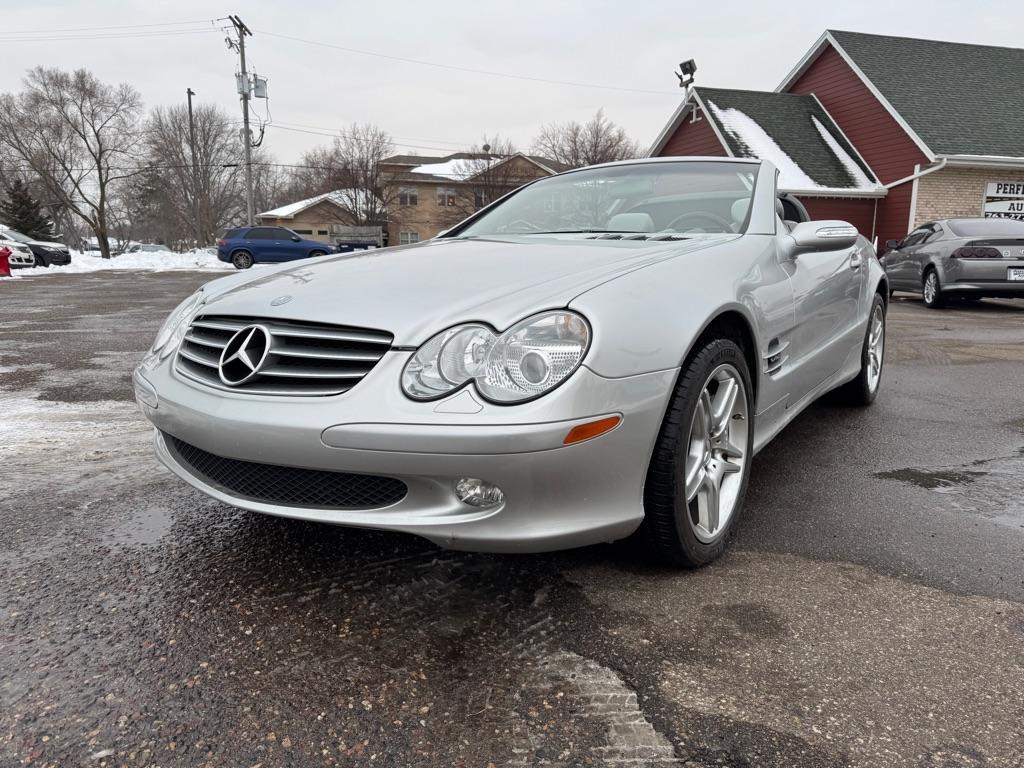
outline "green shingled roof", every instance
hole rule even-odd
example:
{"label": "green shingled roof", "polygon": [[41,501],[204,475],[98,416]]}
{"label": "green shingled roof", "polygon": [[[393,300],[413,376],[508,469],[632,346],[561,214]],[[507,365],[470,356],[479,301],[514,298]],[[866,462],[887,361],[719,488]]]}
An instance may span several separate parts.
{"label": "green shingled roof", "polygon": [[830,116],[814,96],[780,93],[700,87],[695,89],[733,154],[738,157],[752,157],[772,161],[780,171],[780,187],[786,189],[807,189],[817,187],[833,189],[868,189],[879,186],[877,178],[844,137]]}
{"label": "green shingled roof", "polygon": [[935,154],[955,154],[1024,157],[1024,49],[945,42],[830,30],[830,34],[866,76]]}

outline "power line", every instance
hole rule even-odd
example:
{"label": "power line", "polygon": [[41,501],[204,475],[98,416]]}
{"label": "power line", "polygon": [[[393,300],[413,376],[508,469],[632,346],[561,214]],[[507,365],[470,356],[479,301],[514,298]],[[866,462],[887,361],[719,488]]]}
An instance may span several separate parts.
{"label": "power line", "polygon": [[220,29],[212,28],[205,28],[201,29],[153,31],[145,32],[111,33],[109,34],[57,35],[46,37],[39,36],[29,37],[0,37],[0,42],[5,44],[12,43],[59,41],[101,40],[110,39],[130,39],[181,36],[182,35],[219,33]]}
{"label": "power line", "polygon": [[412,64],[488,76],[565,86],[647,94],[679,96],[677,92],[641,89],[599,84],[557,80],[467,67],[399,56],[372,51],[358,49],[261,30],[257,30],[260,34],[301,43],[362,55],[392,60]]}
{"label": "power line", "polygon": [[209,19],[187,21],[124,25],[110,25],[91,27],[49,28],[44,30],[6,30],[7,34],[15,35],[32,34],[48,34],[58,32],[80,32],[100,30],[121,29],[133,29],[155,27],[178,26],[197,24],[214,23]]}

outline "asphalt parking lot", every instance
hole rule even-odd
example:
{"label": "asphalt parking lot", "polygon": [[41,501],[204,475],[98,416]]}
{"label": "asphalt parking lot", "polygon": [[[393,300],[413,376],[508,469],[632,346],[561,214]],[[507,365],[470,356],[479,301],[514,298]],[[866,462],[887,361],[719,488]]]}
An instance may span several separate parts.
{"label": "asphalt parking lot", "polygon": [[174,480],[152,457],[149,430],[131,400],[129,374],[168,311],[209,273],[110,273],[30,278],[0,285],[0,765],[67,766],[585,766],[1024,766],[1024,302],[995,301],[937,312],[899,295],[891,307],[886,367],[879,399],[867,412],[817,404],[774,441],[755,462],[744,517],[725,557],[693,574],[655,568],[627,544],[521,557],[450,553],[411,537],[276,520],[225,507]]}

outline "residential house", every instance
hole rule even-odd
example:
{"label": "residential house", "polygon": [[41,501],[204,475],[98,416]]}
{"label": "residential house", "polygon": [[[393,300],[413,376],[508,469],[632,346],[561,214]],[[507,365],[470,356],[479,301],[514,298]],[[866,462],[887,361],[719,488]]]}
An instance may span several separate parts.
{"label": "residential house", "polygon": [[344,189],[315,196],[257,214],[257,218],[262,225],[286,227],[306,238],[331,243],[365,241],[369,244],[382,245],[380,235],[369,232],[371,228],[350,226],[352,218],[349,212],[360,203],[360,196],[368,194],[362,190]]}
{"label": "residential house", "polygon": [[549,159],[518,153],[506,157],[461,152],[442,157],[426,157],[414,155],[394,155],[381,164],[391,182],[388,209],[388,243],[393,244],[408,244],[431,238],[503,195],[533,180],[567,170],[567,166]]}

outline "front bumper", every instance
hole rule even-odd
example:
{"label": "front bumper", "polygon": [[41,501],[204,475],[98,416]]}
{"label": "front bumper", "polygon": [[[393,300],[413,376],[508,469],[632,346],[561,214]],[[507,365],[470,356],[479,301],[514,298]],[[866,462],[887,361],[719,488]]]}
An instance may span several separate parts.
{"label": "front bumper", "polygon": [[[141,409],[156,427],[156,450],[161,461],[186,482],[223,502],[258,512],[319,522],[409,532],[448,548],[500,552],[534,552],[567,548],[623,538],[635,530],[643,519],[642,493],[651,451],[678,371],[668,370],[619,379],[606,379],[583,367],[558,389],[541,399],[515,406],[495,406],[473,396],[469,388],[440,402],[412,402],[399,391],[399,375],[410,353],[391,350],[359,385],[339,397],[268,397],[225,394],[182,380],[167,362],[136,371],[136,392]],[[199,475],[169,448],[164,432],[219,457],[273,465],[386,476],[402,480],[409,490],[403,499],[387,507],[368,510],[309,508],[274,504],[230,492]],[[479,508],[461,503],[453,492],[457,480],[464,477],[479,478],[500,487],[506,500],[497,507]],[[564,447],[562,440],[573,426],[612,414],[623,416],[615,430],[585,442]]]}
{"label": "front bumper", "polygon": [[33,267],[35,264],[35,260],[31,251],[16,251],[12,250],[9,260],[9,266],[12,268],[24,268]]}

